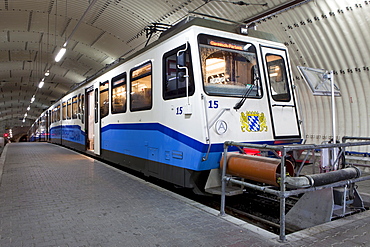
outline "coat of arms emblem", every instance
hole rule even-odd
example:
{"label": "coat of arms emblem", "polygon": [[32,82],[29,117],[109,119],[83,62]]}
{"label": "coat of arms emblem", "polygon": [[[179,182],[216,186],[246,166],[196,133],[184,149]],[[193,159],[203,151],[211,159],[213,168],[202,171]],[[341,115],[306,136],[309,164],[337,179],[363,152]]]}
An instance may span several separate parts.
{"label": "coat of arms emblem", "polygon": [[245,131],[252,132],[261,132],[265,131],[266,132],[268,128],[267,127],[266,120],[265,116],[263,112],[259,113],[258,111],[247,111],[246,113],[242,112],[240,118],[241,125],[241,129],[244,133]]}

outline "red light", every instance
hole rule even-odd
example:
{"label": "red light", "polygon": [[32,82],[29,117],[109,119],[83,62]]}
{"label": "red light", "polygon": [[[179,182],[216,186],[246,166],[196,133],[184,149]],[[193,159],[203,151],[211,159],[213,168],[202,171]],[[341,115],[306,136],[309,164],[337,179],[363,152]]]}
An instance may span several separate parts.
{"label": "red light", "polygon": [[247,148],[243,148],[243,149],[245,153],[245,154],[250,155],[257,156],[261,156],[261,152],[257,149]]}
{"label": "red light", "polygon": [[6,138],[10,135],[8,133],[4,133],[3,137],[4,136]]}

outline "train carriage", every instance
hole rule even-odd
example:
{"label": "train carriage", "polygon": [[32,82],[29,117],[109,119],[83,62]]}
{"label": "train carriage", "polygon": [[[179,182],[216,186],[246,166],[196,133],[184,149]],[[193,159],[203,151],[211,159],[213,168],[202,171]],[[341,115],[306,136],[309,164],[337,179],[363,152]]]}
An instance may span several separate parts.
{"label": "train carriage", "polygon": [[297,101],[294,91],[287,49],[283,44],[266,38],[271,37],[250,29],[248,36],[236,32],[236,26],[203,19],[193,19],[184,22],[163,34],[159,39],[141,51],[115,65],[74,89],[47,110],[50,119],[48,125],[49,141],[95,155],[107,160],[184,187],[193,187],[202,186],[210,170],[218,168],[224,142],[228,140],[242,142],[274,144],[279,143],[300,143],[302,138]]}

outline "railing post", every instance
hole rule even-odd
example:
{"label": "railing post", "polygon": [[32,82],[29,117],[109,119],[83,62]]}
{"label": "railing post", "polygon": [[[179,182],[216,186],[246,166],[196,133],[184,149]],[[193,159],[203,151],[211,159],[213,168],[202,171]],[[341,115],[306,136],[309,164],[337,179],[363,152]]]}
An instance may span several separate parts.
{"label": "railing post", "polygon": [[283,147],[281,161],[282,159],[281,163],[280,190],[280,196],[279,194],[280,200],[280,232],[279,239],[281,242],[285,242],[286,241],[285,228],[285,182],[286,170],[285,163],[286,155],[286,151],[285,147]]}
{"label": "railing post", "polygon": [[225,142],[224,144],[223,162],[222,176],[221,174],[222,189],[221,198],[220,216],[224,216],[225,214],[225,206],[226,188],[226,180],[227,158],[227,154],[228,146]]}

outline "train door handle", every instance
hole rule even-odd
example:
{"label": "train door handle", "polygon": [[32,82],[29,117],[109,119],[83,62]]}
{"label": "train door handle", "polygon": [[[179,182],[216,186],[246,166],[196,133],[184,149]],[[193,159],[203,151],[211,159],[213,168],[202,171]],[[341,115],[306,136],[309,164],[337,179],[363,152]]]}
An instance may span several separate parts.
{"label": "train door handle", "polygon": [[274,104],[271,106],[276,107],[274,106],[287,107],[295,107],[295,105],[288,105],[278,104]]}

